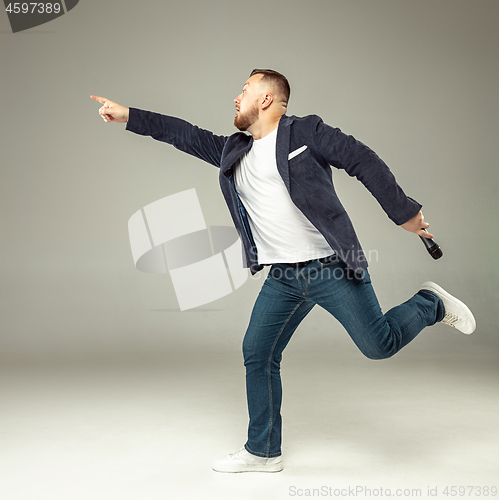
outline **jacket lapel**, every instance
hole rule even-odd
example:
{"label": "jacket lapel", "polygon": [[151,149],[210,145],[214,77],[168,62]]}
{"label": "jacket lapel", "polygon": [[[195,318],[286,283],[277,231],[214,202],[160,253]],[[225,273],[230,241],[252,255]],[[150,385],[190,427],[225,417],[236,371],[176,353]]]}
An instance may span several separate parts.
{"label": "jacket lapel", "polygon": [[280,120],[277,134],[276,147],[276,156],[277,168],[284,182],[289,193],[290,191],[289,171],[288,160],[288,156],[290,148],[290,138],[291,126],[293,119],[285,115],[283,115]]}
{"label": "jacket lapel", "polygon": [[226,176],[230,176],[233,165],[239,160],[243,154],[251,148],[253,141],[252,137],[242,133],[236,133],[229,138],[225,146],[224,151],[227,155],[222,154],[221,173]]}

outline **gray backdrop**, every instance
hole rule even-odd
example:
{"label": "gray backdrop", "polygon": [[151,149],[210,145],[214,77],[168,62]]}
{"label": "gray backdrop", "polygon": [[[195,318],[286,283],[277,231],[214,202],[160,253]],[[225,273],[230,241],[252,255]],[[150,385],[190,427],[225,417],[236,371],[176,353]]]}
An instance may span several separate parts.
{"label": "gray backdrop", "polygon": [[[432,279],[463,299],[476,314],[478,328],[473,337],[427,335],[424,341],[417,341],[406,356],[457,351],[477,357],[497,356],[495,316],[498,298],[497,175],[498,3],[494,0],[440,0],[272,1],[199,0],[134,2],[83,0],[69,13],[47,24],[12,35],[5,12],[0,13],[1,155],[1,317],[0,357],[12,360],[26,358],[117,357],[237,351],[262,278],[252,279],[231,295],[192,311],[180,312],[169,275],[140,274],[133,266],[126,223],[133,212],[158,199],[195,186],[209,225],[232,223],[218,187],[217,170],[164,144],[123,131],[125,125],[105,124],[97,114],[98,106],[88,95],[97,94],[127,105],[179,116],[221,134],[233,133],[234,99],[253,67],[272,67],[288,76],[292,89],[289,113],[299,115],[314,113],[369,145],[388,163],[406,192],[423,204],[424,214],[446,255],[439,262],[429,258],[417,237],[394,226],[362,185],[341,172],[334,173],[340,196],[350,214],[365,250],[378,252],[377,262],[370,262],[373,282],[384,311],[412,295],[423,281]],[[322,311],[314,311],[304,322],[295,343],[359,356],[344,331]]]}

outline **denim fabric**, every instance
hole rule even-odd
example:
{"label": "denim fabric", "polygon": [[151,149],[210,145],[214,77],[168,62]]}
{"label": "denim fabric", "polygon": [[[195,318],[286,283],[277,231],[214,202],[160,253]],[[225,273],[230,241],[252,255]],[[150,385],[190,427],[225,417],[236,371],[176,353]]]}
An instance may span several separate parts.
{"label": "denim fabric", "polygon": [[281,455],[281,417],[280,412],[282,396],[280,365],[283,351],[299,324],[316,304],[330,312],[345,328],[354,342],[365,356],[371,359],[384,359],[392,356],[415,338],[423,328],[441,320],[445,313],[443,303],[437,295],[427,291],[420,291],[407,301],[393,308],[383,315],[374,292],[367,269],[361,276],[355,274],[336,255],[313,261],[301,269],[292,264],[273,264],[254,306],[249,325],[243,343],[243,352],[246,371],[246,382],[249,417],[248,439],[245,446],[249,452],[262,457],[273,457]]}

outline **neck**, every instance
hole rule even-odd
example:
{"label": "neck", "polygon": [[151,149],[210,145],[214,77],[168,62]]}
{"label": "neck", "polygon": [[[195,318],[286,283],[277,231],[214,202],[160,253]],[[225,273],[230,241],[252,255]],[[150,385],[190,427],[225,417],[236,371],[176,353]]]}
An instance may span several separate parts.
{"label": "neck", "polygon": [[279,123],[282,114],[280,115],[276,115],[264,119],[260,119],[251,126],[247,130],[252,136],[254,140],[258,140],[264,137],[269,134],[276,129]]}

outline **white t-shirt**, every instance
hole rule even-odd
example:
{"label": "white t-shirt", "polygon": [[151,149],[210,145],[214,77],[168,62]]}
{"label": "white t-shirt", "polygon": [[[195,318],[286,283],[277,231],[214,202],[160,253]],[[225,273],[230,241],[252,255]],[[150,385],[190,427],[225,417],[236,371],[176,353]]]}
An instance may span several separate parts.
{"label": "white t-shirt", "polygon": [[247,212],[249,223],[258,253],[258,263],[262,265],[268,264],[301,262],[328,256],[334,253],[323,236],[294,204],[277,169],[276,156],[276,147],[277,129],[259,140],[254,140],[251,148],[235,165],[234,178],[237,191]]}

